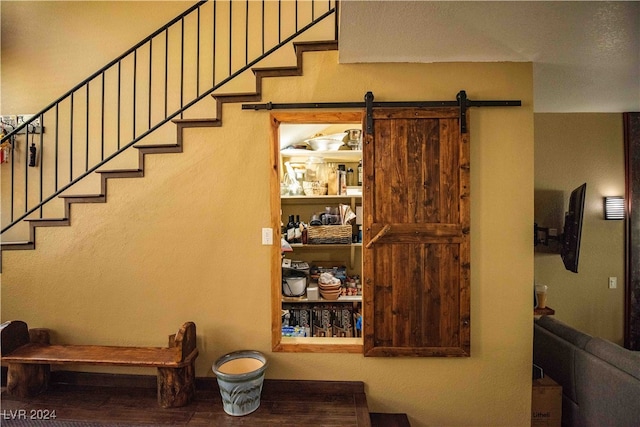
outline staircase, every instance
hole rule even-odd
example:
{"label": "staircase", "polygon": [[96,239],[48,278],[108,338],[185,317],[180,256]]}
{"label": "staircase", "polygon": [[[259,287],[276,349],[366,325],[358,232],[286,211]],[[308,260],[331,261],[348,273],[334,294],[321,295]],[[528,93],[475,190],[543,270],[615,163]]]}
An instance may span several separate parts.
{"label": "staircase", "polygon": [[[78,203],[106,203],[108,196],[108,182],[112,179],[144,177],[146,155],[183,152],[183,129],[197,127],[218,127],[222,125],[223,107],[226,103],[262,101],[262,83],[264,78],[286,76],[302,76],[304,52],[337,50],[337,2],[316,1],[304,2],[311,10],[302,11],[295,1],[295,11],[283,11],[278,1],[277,30],[265,24],[265,7],[276,2],[262,2],[262,12],[253,10],[250,6],[259,2],[247,2],[243,9],[234,2],[214,0],[199,2],[126,52],[2,138],[2,142],[15,140],[21,133],[26,135],[27,141],[39,140],[39,176],[22,164],[2,165],[11,168],[11,195],[3,194],[3,213],[1,250],[28,250],[36,248],[36,232],[39,227],[69,226],[72,222],[72,205]],[[168,69],[175,65],[170,64],[169,48],[172,43],[179,43],[183,51],[180,56],[180,102],[169,99],[172,92]],[[300,41],[301,36],[310,29],[331,20],[334,41]],[[230,28],[244,19],[246,25],[244,38],[245,48],[239,65]],[[293,66],[258,66],[293,45],[296,62]],[[262,15],[261,39],[257,53],[250,58],[255,43],[249,40],[249,17]],[[109,168],[115,158],[132,148],[137,152],[137,167]],[[99,192],[86,194],[72,194],[78,183],[95,174],[99,177]],[[186,67],[185,32],[195,32],[197,47],[193,67]],[[255,83],[254,91],[226,93],[221,90],[246,77],[250,72]],[[207,22],[214,28],[208,28],[214,35],[209,59],[201,47],[207,44],[200,39]],[[65,145],[70,166],[69,179],[62,180],[60,156],[64,154],[59,147]],[[156,57],[165,49],[164,70],[156,71],[152,57]],[[122,103],[130,95],[132,117],[124,118]],[[295,21],[287,35],[282,36],[283,20],[287,16]],[[229,45],[222,49],[216,39],[228,31]],[[214,100],[215,118],[202,118],[210,109],[209,100]],[[211,76],[203,77],[204,61],[209,61]],[[121,87],[127,81],[134,82],[129,95]],[[140,86],[148,86],[148,99],[142,99]],[[115,131],[108,131],[108,122],[116,116]],[[277,36],[277,40],[269,49],[264,41]],[[175,127],[175,136],[171,138],[166,125]],[[185,74],[186,68],[196,68],[195,76]],[[93,101],[94,93],[101,91],[100,103]],[[157,118],[157,109],[164,101],[164,112]],[[182,34],[179,42],[170,41],[177,32]],[[156,88],[164,72],[164,88]],[[55,162],[51,161],[51,148],[55,143]],[[157,143],[169,139],[176,139],[174,143]],[[137,71],[148,68],[148,76]],[[208,79],[210,84],[205,89],[201,88]],[[79,147],[81,152],[80,161],[76,160]],[[16,175],[24,173],[23,183]],[[112,91],[116,94],[110,97],[104,94]],[[128,69],[133,74],[122,77]],[[116,75],[115,88],[110,84]],[[196,87],[188,88],[188,80]],[[111,105],[116,111],[107,112]],[[38,133],[39,126],[46,130]],[[17,231],[20,224],[27,224]],[[65,126],[70,129],[65,135]]]}

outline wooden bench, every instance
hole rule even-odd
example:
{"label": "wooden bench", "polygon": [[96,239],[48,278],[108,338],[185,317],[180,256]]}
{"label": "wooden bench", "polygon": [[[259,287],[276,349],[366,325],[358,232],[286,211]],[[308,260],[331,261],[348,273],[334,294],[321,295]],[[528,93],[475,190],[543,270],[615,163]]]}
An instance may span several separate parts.
{"label": "wooden bench", "polygon": [[192,322],[185,323],[176,334],[169,336],[169,346],[165,348],[82,345],[50,345],[48,329],[29,329],[24,321],[11,321],[1,324],[1,358],[3,365],[8,365],[7,384],[7,392],[11,395],[22,397],[32,397],[45,391],[48,387],[51,364],[60,365],[72,364],[153,367],[157,367],[157,393],[158,403],[162,408],[179,407],[189,404],[195,393],[195,360],[198,354],[196,346],[196,325]]}

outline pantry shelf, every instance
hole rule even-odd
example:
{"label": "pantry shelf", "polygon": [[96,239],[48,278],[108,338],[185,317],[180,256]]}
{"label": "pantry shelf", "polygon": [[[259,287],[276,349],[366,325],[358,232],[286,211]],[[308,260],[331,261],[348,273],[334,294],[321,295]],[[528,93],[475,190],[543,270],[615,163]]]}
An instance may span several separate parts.
{"label": "pantry shelf", "polygon": [[355,264],[356,260],[356,250],[361,250],[362,246],[362,243],[340,244],[309,244],[291,243],[290,245],[294,252],[297,250],[301,250],[306,251],[306,250],[317,251],[323,249],[327,250],[350,249],[349,268],[353,268]]}
{"label": "pantry shelf", "polygon": [[301,195],[299,196],[281,196],[281,204],[291,205],[300,204],[319,203],[324,204],[330,202],[337,202],[342,201],[349,202],[350,205],[354,206],[356,202],[362,201],[362,195],[333,195],[313,196],[309,196]]}
{"label": "pantry shelf", "polygon": [[310,244],[290,243],[291,249],[308,249],[317,250],[322,248],[333,249],[340,248],[344,249],[362,247],[362,243],[340,244]]}
{"label": "pantry shelf", "polygon": [[326,151],[299,149],[284,149],[280,151],[281,157],[287,157],[291,159],[291,161],[305,161],[310,157],[316,157],[324,159],[326,161],[333,161],[358,162],[362,157],[362,150],[326,150]]}
{"label": "pantry shelf", "polygon": [[329,300],[321,298],[315,299],[309,299],[305,297],[290,297],[282,296],[282,302],[287,303],[307,303],[311,302],[315,303],[319,302],[324,303],[334,303],[339,302],[337,303],[350,302],[362,302],[362,298],[361,294],[356,296],[341,296],[336,300]]}

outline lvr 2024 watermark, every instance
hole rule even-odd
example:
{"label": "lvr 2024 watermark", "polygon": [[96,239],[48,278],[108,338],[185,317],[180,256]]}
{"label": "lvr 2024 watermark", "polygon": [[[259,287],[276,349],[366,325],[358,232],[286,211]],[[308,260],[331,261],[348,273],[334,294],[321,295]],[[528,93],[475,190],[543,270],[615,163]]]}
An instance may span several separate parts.
{"label": "lvr 2024 watermark", "polygon": [[25,409],[7,410],[4,409],[0,411],[0,420],[55,420],[57,417],[56,410],[42,409],[35,409],[29,410]]}

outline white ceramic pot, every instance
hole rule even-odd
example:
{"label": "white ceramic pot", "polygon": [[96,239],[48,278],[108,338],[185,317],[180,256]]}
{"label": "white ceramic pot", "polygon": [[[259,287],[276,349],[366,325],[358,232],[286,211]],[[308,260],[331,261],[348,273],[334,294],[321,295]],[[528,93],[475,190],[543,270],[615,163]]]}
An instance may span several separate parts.
{"label": "white ceramic pot", "polygon": [[259,408],[261,394],[267,362],[266,358],[261,352],[250,350],[241,350],[224,355],[213,364],[212,369],[216,376],[221,395],[224,410],[227,414],[235,416],[244,416]]}
{"label": "white ceramic pot", "polygon": [[306,277],[286,277],[284,282],[282,286],[283,290],[283,294],[287,296],[300,296],[304,294],[306,290]]}

